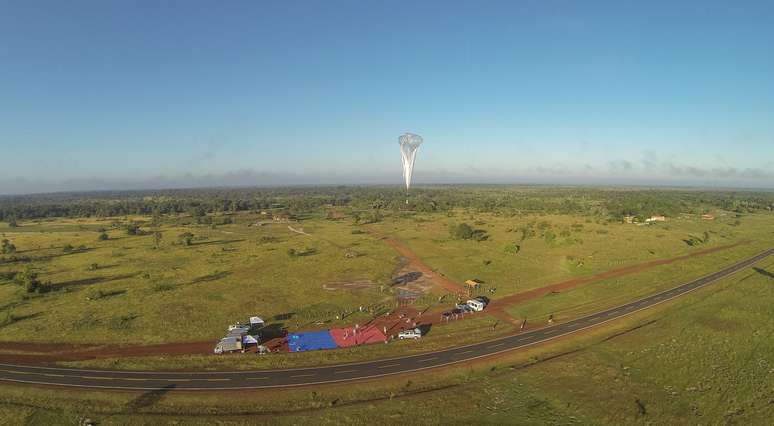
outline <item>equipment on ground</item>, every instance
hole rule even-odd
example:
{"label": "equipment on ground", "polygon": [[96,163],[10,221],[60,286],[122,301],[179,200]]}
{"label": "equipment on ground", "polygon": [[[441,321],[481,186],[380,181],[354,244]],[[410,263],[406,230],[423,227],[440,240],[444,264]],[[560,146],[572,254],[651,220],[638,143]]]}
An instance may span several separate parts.
{"label": "equipment on ground", "polygon": [[242,340],[241,336],[229,336],[221,339],[214,349],[214,354],[220,354],[239,351],[243,350]]}

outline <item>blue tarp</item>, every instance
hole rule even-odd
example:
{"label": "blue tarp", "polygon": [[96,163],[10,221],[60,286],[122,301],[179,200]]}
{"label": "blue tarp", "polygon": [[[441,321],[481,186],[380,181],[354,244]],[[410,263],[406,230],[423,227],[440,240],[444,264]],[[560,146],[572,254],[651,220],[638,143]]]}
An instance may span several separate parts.
{"label": "blue tarp", "polygon": [[325,349],[334,349],[338,347],[327,329],[326,331],[320,331],[288,334],[287,338],[289,350],[291,352],[298,352]]}

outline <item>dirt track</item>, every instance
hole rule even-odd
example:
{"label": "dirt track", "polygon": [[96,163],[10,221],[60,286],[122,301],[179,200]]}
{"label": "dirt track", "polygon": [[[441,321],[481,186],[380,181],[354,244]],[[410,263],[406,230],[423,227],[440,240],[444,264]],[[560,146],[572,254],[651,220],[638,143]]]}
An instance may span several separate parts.
{"label": "dirt track", "polygon": [[402,243],[392,237],[386,236],[372,227],[365,225],[362,227],[373,235],[379,238],[408,260],[409,264],[413,266],[417,270],[427,276],[449,293],[458,294],[464,291],[463,286],[457,283],[441,274],[434,271],[426,264],[409,248]]}
{"label": "dirt track", "polygon": [[0,342],[0,351],[12,351],[13,353],[0,353],[0,362],[9,363],[46,364],[61,361],[79,361],[95,359],[132,357],[153,356],[165,356],[199,354],[211,353],[214,346],[215,341],[207,341],[203,342],[174,343],[154,345],[130,345],[126,346],[112,345],[65,344],[51,343]]}

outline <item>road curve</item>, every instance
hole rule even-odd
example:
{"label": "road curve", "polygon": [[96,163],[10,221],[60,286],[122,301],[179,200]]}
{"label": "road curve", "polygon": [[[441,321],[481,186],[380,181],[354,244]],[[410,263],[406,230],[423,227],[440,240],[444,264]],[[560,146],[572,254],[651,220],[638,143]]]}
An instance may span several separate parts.
{"label": "road curve", "polygon": [[206,390],[255,389],[299,386],[359,380],[434,368],[472,360],[533,345],[612,321],[670,300],[710,284],[752,265],[774,253],[774,248],[734,265],[679,286],[632,302],[570,321],[536,330],[460,347],[398,358],[336,365],[279,370],[216,372],[143,372],[76,369],[0,364],[0,381],[31,384],[89,388],[144,390],[166,389],[171,390]]}

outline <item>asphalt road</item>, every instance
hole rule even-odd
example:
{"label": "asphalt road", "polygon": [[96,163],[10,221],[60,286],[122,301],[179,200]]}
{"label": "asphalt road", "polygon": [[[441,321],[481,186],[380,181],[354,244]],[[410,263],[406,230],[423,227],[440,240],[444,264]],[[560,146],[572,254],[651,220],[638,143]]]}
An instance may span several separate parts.
{"label": "asphalt road", "polygon": [[748,267],[774,253],[774,248],[719,271],[679,286],[632,302],[571,321],[523,333],[465,346],[428,353],[391,359],[336,365],[280,370],[229,372],[125,372],[58,368],[0,364],[0,381],[34,384],[90,388],[152,390],[157,389],[202,390],[252,389],[299,386],[357,380],[429,369],[472,360],[533,345],[609,322],[675,298],[707,285]]}

